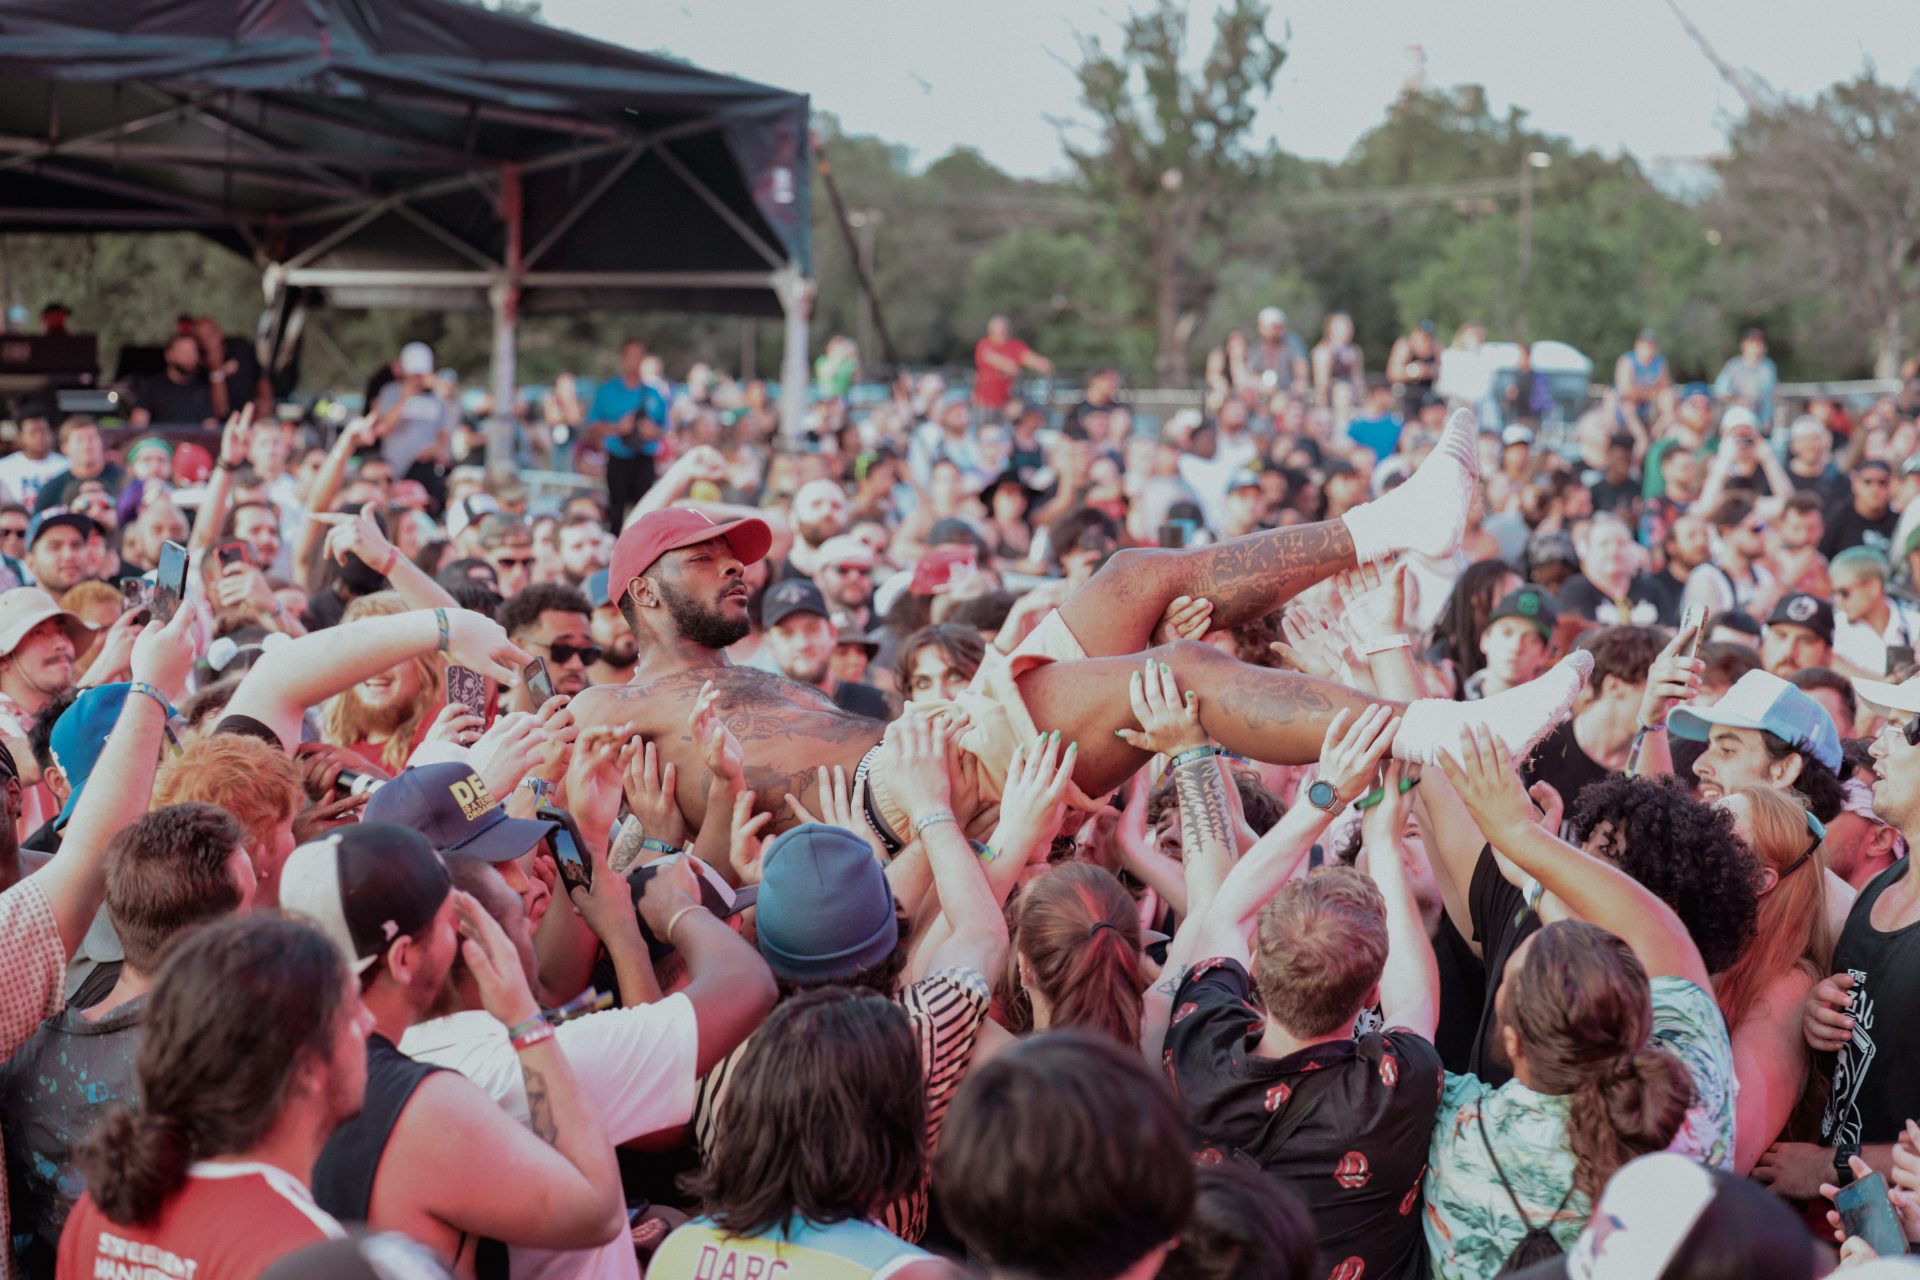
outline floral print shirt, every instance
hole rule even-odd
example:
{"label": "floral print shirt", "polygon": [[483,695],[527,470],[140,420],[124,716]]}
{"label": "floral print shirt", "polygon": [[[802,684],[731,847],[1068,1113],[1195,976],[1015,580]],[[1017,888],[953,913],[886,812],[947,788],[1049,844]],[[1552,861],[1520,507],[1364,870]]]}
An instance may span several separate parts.
{"label": "floral print shirt", "polygon": [[[1448,1073],[1430,1146],[1425,1185],[1425,1230],[1436,1280],[1480,1280],[1495,1275],[1527,1230],[1493,1167],[1475,1116],[1484,1116],[1486,1133],[1529,1223],[1549,1226],[1562,1247],[1570,1250],[1592,1212],[1592,1204],[1577,1190],[1568,1196],[1576,1161],[1565,1137],[1570,1098],[1537,1093],[1515,1080],[1493,1089],[1474,1077]],[[1653,1044],[1674,1053],[1691,1071],[1695,1096],[1684,1123],[1668,1150],[1729,1171],[1733,1154],[1736,1087],[1730,1037],[1713,995],[1686,979],[1661,976],[1652,980]]]}

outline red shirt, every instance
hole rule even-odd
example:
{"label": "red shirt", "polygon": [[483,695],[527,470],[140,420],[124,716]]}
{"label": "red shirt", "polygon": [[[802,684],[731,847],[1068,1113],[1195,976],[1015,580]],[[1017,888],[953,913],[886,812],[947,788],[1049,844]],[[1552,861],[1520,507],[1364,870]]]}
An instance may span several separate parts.
{"label": "red shirt", "polygon": [[311,1244],[346,1235],[339,1223],[315,1204],[307,1187],[287,1171],[266,1164],[199,1162],[152,1222],[142,1226],[114,1224],[95,1204],[90,1194],[83,1195],[70,1214],[60,1239],[56,1280],[252,1280],[282,1256]]}
{"label": "red shirt", "polygon": [[981,405],[993,408],[1003,408],[1010,396],[1013,378],[988,361],[985,356],[989,353],[1017,363],[1031,350],[1028,344],[1014,337],[999,342],[983,337],[976,345],[976,376],[973,394],[974,400]]}

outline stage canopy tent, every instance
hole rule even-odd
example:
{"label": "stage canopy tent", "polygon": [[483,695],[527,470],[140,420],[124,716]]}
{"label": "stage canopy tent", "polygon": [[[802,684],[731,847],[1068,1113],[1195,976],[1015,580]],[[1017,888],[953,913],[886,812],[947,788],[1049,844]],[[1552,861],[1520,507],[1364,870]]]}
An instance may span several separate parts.
{"label": "stage canopy tent", "polygon": [[450,0],[0,0],[0,231],[192,230],[220,241],[261,264],[270,302],[312,288],[338,306],[493,310],[496,315],[495,390],[512,385],[512,326],[517,313],[636,307],[788,316],[788,364],[804,366],[810,219],[807,98]]}

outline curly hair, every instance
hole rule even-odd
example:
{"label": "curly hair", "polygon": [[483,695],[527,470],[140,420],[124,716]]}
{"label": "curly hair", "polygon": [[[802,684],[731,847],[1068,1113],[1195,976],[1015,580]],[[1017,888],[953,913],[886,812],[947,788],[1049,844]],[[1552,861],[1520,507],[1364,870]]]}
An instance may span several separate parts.
{"label": "curly hair", "polygon": [[1710,974],[1722,973],[1738,959],[1755,934],[1760,868],[1756,857],[1736,832],[1731,814],[1696,798],[1673,776],[1633,778],[1614,776],[1591,783],[1581,791],[1570,818],[1572,840],[1616,865],[1666,902],[1685,924]]}

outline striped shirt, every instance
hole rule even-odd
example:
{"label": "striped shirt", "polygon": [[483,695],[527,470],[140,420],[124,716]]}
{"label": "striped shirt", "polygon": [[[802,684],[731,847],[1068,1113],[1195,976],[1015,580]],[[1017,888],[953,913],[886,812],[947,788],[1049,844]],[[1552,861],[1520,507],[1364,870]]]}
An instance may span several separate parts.
{"label": "striped shirt", "polygon": [[[991,997],[989,983],[976,968],[956,965],[931,973],[899,994],[896,999],[906,1011],[919,1048],[926,1091],[928,1171],[951,1098],[970,1063],[980,1027],[987,1013]],[[695,1137],[703,1159],[712,1153],[729,1081],[745,1048],[745,1042],[720,1062],[698,1083],[694,1112]],[[923,1172],[920,1185],[886,1208],[880,1224],[901,1240],[916,1244],[926,1232],[930,1172]]]}
{"label": "striped shirt", "polygon": [[[29,876],[0,895],[0,1059],[9,1058],[26,1043],[43,1020],[59,1013],[63,1006],[63,979],[66,957],[50,901],[41,885]],[[4,1161],[0,1161],[0,1245],[11,1241]],[[11,1247],[0,1247],[0,1278],[14,1275]]]}

